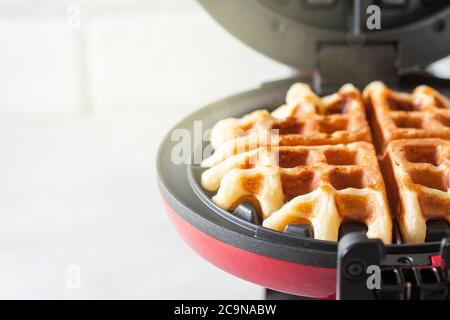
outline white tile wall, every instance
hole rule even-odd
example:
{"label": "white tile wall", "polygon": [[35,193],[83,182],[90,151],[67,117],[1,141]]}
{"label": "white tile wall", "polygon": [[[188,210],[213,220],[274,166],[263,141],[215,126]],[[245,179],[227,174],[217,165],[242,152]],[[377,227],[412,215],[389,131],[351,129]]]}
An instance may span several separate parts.
{"label": "white tile wall", "polygon": [[125,15],[119,14],[109,15],[93,20],[89,28],[87,42],[89,50],[88,67],[91,77],[90,83],[92,96],[92,103],[96,111],[131,112],[145,112],[150,113],[167,108],[173,112],[191,110],[209,101],[258,85],[263,81],[285,77],[292,73],[291,69],[271,61],[243,45],[220,28],[201,10],[195,6],[191,9],[153,12],[149,11]]}
{"label": "white tile wall", "polygon": [[57,115],[78,114],[82,108],[83,91],[81,86],[82,80],[80,76],[78,40],[76,34],[68,29],[64,19],[47,19],[31,17],[2,17],[0,23],[0,114],[14,114],[23,116],[36,115]]}
{"label": "white tile wall", "polygon": [[[97,0],[61,1],[21,1],[0,2],[1,15],[8,18],[0,20],[0,68],[7,71],[0,74],[0,83],[5,89],[0,97],[0,114],[31,115],[51,115],[60,114],[71,115],[84,112],[103,113],[142,113],[151,115],[164,109],[179,112],[187,112],[215,99],[238,91],[257,86],[264,81],[286,77],[292,74],[291,69],[268,59],[248,48],[219,27],[194,0],[112,1]],[[70,30],[68,22],[73,16],[69,8],[80,9],[80,30]]]}

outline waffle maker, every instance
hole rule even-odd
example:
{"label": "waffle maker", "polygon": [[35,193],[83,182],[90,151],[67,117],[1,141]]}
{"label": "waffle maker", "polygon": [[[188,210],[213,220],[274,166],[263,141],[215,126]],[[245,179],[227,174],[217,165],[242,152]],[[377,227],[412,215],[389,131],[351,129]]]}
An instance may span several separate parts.
{"label": "waffle maker", "polygon": [[[172,139],[173,130],[181,129],[200,140],[198,130],[199,122],[204,130],[212,127],[218,120],[229,117],[238,117],[257,109],[273,109],[282,104],[287,90],[291,84],[298,81],[311,84],[320,95],[331,93],[344,83],[350,82],[361,88],[373,80],[382,80],[395,89],[408,90],[420,84],[430,85],[450,96],[450,80],[435,77],[421,70],[430,63],[450,54],[450,5],[448,1],[416,0],[343,1],[335,0],[200,0],[201,5],[226,29],[245,43],[268,56],[300,70],[298,77],[264,84],[259,88],[236,95],[211,104],[190,115],[175,126],[162,142],[157,158],[158,183],[168,213],[176,228],[184,239],[199,255],[220,268],[236,276],[268,288],[272,296],[280,292],[294,296],[327,299],[449,299],[450,245],[449,226],[443,221],[428,222],[426,243],[420,244],[402,244],[398,229],[394,228],[394,243],[384,246],[378,239],[366,239],[362,225],[349,223],[341,226],[338,243],[313,239],[308,225],[290,225],[283,233],[262,227],[253,207],[247,203],[240,204],[233,213],[223,210],[210,201],[210,196],[200,185],[201,168],[195,164],[194,158],[209,146],[207,141],[194,142],[187,163],[174,163],[170,158],[179,141]],[[373,3],[381,9],[381,30],[369,30],[365,23]],[[381,286],[369,291],[366,283],[368,278],[367,269],[371,265],[381,266]]]}

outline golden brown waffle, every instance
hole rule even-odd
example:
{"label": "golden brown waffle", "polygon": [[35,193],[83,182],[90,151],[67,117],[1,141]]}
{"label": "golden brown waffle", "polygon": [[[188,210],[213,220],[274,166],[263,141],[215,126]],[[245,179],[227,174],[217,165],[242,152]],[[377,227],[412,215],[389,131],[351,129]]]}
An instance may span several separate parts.
{"label": "golden brown waffle", "polygon": [[392,231],[391,218],[384,185],[373,146],[366,142],[357,142],[346,145],[274,147],[263,147],[233,156],[205,171],[202,176],[202,187],[212,191],[219,190],[212,199],[217,205],[227,210],[231,210],[244,201],[251,201],[259,211],[263,219],[263,226],[281,231],[290,223],[307,223],[313,226],[315,239],[337,241],[341,222],[356,221],[366,223],[368,230],[367,235],[372,238],[379,238],[390,244]]}
{"label": "golden brown waffle", "polygon": [[378,152],[382,153],[385,149],[390,141],[401,139],[430,138],[437,138],[450,139],[450,101],[429,86],[419,86],[413,91],[412,95],[396,92],[390,89],[380,82],[373,82],[364,89],[364,97],[369,109],[374,138]]}
{"label": "golden brown waffle", "polygon": [[264,110],[256,111],[239,119],[228,119],[218,122],[212,131],[211,140],[215,153],[201,164],[209,168],[202,174],[202,184],[205,189],[218,192],[212,199],[218,206],[231,211],[240,203],[250,200],[258,210],[263,220],[263,226],[282,232],[287,225],[298,223],[312,225],[315,239],[337,240],[340,225],[344,222],[361,222],[367,224],[369,237],[382,239],[386,244],[391,242],[392,223],[384,183],[389,191],[391,210],[395,212],[404,242],[409,243],[424,242],[426,235],[426,221],[431,220],[444,220],[450,223],[450,140],[450,101],[429,86],[419,86],[410,94],[395,92],[380,82],[375,82],[366,87],[363,94],[369,113],[369,120],[378,152],[384,153],[383,166],[384,181],[380,171],[365,114],[364,106],[359,91],[351,85],[344,85],[339,92],[327,97],[320,98],[312,92],[309,86],[296,83],[288,92],[285,105],[270,113]]}
{"label": "golden brown waffle", "polygon": [[392,203],[392,208],[397,216],[403,240],[407,243],[420,243],[425,241],[426,233],[426,220],[442,220],[450,223],[450,142],[440,139],[416,139],[414,140],[399,140],[391,142],[386,151],[383,161],[388,188]]}
{"label": "golden brown waffle", "polygon": [[231,118],[220,121],[213,127],[210,140],[212,146],[215,151],[213,155],[203,161],[202,166],[209,167],[214,165],[233,155],[255,149],[261,146],[331,145],[361,141],[371,141],[370,129],[366,119],[363,100],[359,91],[353,86],[348,84],[343,86],[337,93],[320,99],[308,85],[299,83],[294,85],[289,89],[286,100],[286,104],[275,110],[272,114],[265,110],[258,110],[239,119]]}

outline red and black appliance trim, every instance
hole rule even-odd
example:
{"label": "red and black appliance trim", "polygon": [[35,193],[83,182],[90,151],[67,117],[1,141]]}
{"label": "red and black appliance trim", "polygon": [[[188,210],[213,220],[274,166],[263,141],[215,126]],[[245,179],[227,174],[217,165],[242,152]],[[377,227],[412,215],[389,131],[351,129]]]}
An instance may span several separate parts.
{"label": "red and black appliance trim", "polygon": [[[338,248],[338,243],[318,240],[308,237],[311,233],[306,226],[292,226],[290,232],[278,232],[263,227],[259,224],[251,206],[244,204],[238,207],[234,214],[223,210],[210,201],[210,196],[200,187],[199,180],[202,169],[196,164],[175,164],[171,158],[174,147],[178,142],[171,140],[171,131],[161,144],[157,160],[158,182],[168,212],[178,231],[188,244],[205,259],[225,270],[239,277],[274,290],[300,296],[319,298],[336,298],[337,289],[347,288],[344,293],[359,291],[355,287],[345,285],[345,270],[336,268],[352,258],[364,263],[365,256],[359,254],[358,247],[366,245],[366,238],[358,238],[361,234],[352,232],[360,228],[350,225],[341,229],[341,234],[346,241]],[[282,104],[287,89],[294,82],[311,82],[311,78],[296,78],[270,83],[253,90],[216,102],[192,114],[176,125],[174,129],[184,129],[194,135],[194,122],[201,121],[204,129],[211,128],[218,120],[228,117],[237,117],[260,108],[274,108]],[[385,246],[368,239],[369,246],[374,246],[380,252],[377,262],[395,273],[408,268],[440,268],[436,261],[444,261],[441,242],[436,241],[415,245],[396,244]],[[425,83],[432,85],[445,94],[450,94],[450,84],[447,80],[416,75],[402,78],[403,88]],[[439,224],[428,228],[428,239],[435,240],[448,233],[448,228]],[[193,151],[206,147],[207,142],[192,145]],[[340,292],[339,298],[351,297]],[[376,254],[367,261],[372,261]]]}

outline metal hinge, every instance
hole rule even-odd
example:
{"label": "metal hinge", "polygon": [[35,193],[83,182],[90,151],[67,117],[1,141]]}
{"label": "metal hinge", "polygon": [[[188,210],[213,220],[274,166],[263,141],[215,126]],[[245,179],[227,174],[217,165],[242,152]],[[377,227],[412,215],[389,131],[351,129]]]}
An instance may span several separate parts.
{"label": "metal hinge", "polygon": [[[418,255],[418,258],[386,255],[386,248],[380,240],[367,238],[364,233],[351,233],[341,239],[338,246],[337,291],[337,299],[344,300],[444,300],[449,299],[450,281],[449,277],[450,259],[450,237],[442,238],[440,253],[427,255],[424,262],[424,255]],[[439,260],[439,264],[430,263],[430,255]]]}

